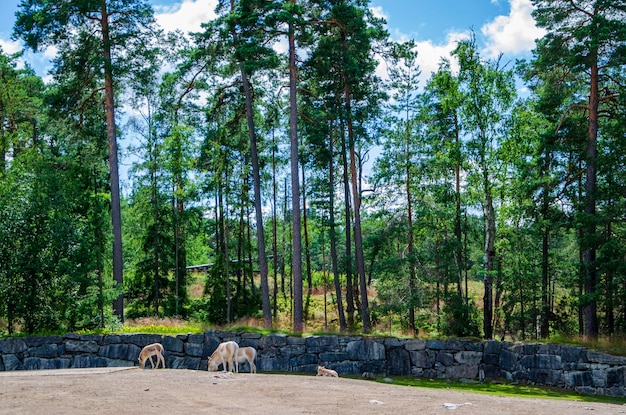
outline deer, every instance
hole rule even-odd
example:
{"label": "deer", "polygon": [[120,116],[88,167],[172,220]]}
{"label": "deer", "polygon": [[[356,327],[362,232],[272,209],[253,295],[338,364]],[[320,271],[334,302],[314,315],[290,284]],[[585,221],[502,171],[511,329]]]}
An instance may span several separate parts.
{"label": "deer", "polygon": [[[208,360],[208,371],[216,371],[221,363],[224,367],[224,372],[227,372],[227,363],[231,372],[235,371],[238,372],[238,363],[236,357],[240,346],[234,341],[228,341],[219,344]],[[233,364],[234,361],[235,367]]]}
{"label": "deer", "polygon": [[317,375],[315,376],[334,377],[338,377],[338,373],[334,370],[325,368],[324,366],[318,366],[317,369]]}
{"label": "deer", "polygon": [[163,363],[162,364],[162,368],[165,368],[164,350],[163,346],[159,343],[154,343],[145,346],[141,351],[138,358],[140,368],[143,369],[145,366],[146,360],[149,360],[153,369],[155,368],[152,356],[157,356],[156,368],[160,367],[159,366],[159,362]]}
{"label": "deer", "polygon": [[248,362],[250,366],[250,373],[256,373],[256,366],[254,362],[257,356],[257,352],[255,348],[251,347],[239,347],[236,354],[236,358],[237,366],[242,363]]}

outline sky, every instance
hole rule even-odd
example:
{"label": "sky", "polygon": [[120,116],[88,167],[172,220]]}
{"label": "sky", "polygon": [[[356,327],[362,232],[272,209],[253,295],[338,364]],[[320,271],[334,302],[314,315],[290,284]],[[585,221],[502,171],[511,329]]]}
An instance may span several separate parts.
{"label": "sky", "polygon": [[[505,62],[514,60],[521,57],[530,57],[530,51],[534,48],[534,39],[542,36],[542,31],[536,28],[531,16],[532,6],[530,0],[371,0],[370,7],[376,15],[387,19],[387,27],[393,40],[400,41],[412,39],[417,43],[418,60],[422,73],[422,86],[432,72],[436,71],[441,57],[447,57],[458,41],[469,37],[470,33],[474,32],[483,57],[494,58],[501,54]],[[210,20],[214,15],[214,11],[217,0],[149,0],[155,11],[157,22],[166,30],[180,29],[184,32],[199,31],[201,22]],[[20,0],[2,0],[0,4],[0,45],[5,53],[15,53],[23,48],[21,41],[11,40],[11,34]],[[54,54],[53,49],[43,53],[34,54],[28,51],[25,58],[44,80],[50,67],[49,60]]]}
{"label": "sky", "polygon": [[[385,18],[391,39],[395,41],[413,40],[417,43],[418,56],[417,61],[421,71],[418,87],[423,87],[432,73],[437,70],[442,57],[448,58],[459,40],[466,39],[474,32],[482,58],[494,58],[502,55],[502,65],[520,58],[530,58],[535,39],[542,36],[543,32],[535,27],[535,23],[531,16],[532,6],[530,0],[370,0],[370,7],[376,16]],[[171,31],[178,29],[186,33],[201,31],[201,24],[215,17],[214,11],[218,0],[148,0],[155,12],[156,20],[163,29]],[[0,0],[0,45],[4,53],[14,53],[23,49],[22,41],[10,39],[20,0]],[[51,67],[50,60],[54,55],[54,48],[41,53],[26,52],[24,58],[46,82],[47,74]],[[124,177],[133,158],[129,154],[122,163],[120,174]],[[381,62],[377,72],[383,79],[386,75],[386,66]],[[520,84],[520,93],[524,95],[524,86]],[[127,145],[120,142],[121,149]],[[455,69],[454,60],[451,68]],[[375,155],[369,163],[373,162]]]}

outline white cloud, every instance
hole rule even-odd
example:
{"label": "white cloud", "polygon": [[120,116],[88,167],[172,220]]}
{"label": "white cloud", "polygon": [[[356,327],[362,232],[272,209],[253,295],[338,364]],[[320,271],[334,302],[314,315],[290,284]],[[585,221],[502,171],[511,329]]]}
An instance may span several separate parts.
{"label": "white cloud", "polygon": [[534,48],[536,39],[540,38],[545,34],[544,30],[536,27],[535,22],[531,15],[533,8],[530,0],[510,0],[510,6],[511,8],[509,16],[498,16],[490,23],[484,25],[481,29],[482,34],[487,38],[485,51],[488,57],[495,57],[502,53],[515,55],[529,52]]}
{"label": "white cloud", "polygon": [[443,57],[451,61],[451,69],[453,72],[457,70],[456,60],[451,58],[451,53],[457,46],[459,41],[470,39],[470,32],[448,32],[445,44],[434,44],[431,40],[421,41],[417,42],[417,46],[418,54],[417,61],[422,71],[420,84],[423,87],[432,74],[436,73]]}
{"label": "white cloud", "polygon": [[0,47],[1,47],[4,54],[13,54],[18,52],[22,50],[22,47],[21,42],[17,41],[13,41],[2,39],[0,39]]}
{"label": "white cloud", "polygon": [[370,10],[374,16],[374,17],[378,18],[382,18],[386,20],[388,20],[388,15],[386,14],[381,6],[374,6],[376,7],[371,7]]}
{"label": "white cloud", "polygon": [[158,24],[166,31],[174,31],[179,30],[185,33],[202,31],[201,24],[212,20],[216,17],[215,10],[218,0],[184,0],[183,2],[174,6],[166,7],[163,6],[155,7],[155,17]]}
{"label": "white cloud", "polygon": [[[456,32],[452,31],[447,33],[446,38],[444,43],[437,44],[432,39],[422,40],[415,40],[416,47],[418,54],[416,61],[419,66],[421,73],[419,77],[419,88],[423,88],[433,73],[436,73],[443,58],[448,59],[451,64],[451,70],[455,72],[458,68],[456,60],[451,57],[451,53],[457,46],[459,41],[469,39],[471,34],[468,32]],[[386,63],[381,58],[377,70],[377,75],[383,79],[388,79]],[[396,31],[392,35],[393,40],[397,42],[405,42],[410,40],[409,36]]]}

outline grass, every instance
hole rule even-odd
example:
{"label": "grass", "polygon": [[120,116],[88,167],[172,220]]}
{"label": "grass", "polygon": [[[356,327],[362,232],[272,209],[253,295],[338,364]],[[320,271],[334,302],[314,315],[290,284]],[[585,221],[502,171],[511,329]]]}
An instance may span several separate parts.
{"label": "grass", "polygon": [[[626,398],[621,398],[596,395],[583,395],[570,390],[566,390],[553,387],[531,385],[515,383],[497,382],[487,382],[483,383],[473,382],[464,382],[456,380],[430,379],[407,377],[395,377],[391,376],[393,383],[398,385],[436,389],[443,389],[500,396],[518,397],[542,399],[558,399],[584,402],[607,403],[619,405],[626,405]],[[378,382],[387,383],[383,379],[379,379]]]}

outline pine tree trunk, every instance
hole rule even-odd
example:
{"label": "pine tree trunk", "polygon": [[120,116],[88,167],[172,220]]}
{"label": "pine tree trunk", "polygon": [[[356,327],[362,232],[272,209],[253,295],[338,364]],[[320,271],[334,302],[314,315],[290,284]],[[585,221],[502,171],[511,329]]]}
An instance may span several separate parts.
{"label": "pine tree trunk", "polygon": [[[586,160],[585,207],[584,211],[588,219],[585,229],[586,236],[591,237],[596,234],[596,227],[594,223],[596,212],[597,155],[598,114],[599,108],[599,97],[598,80],[599,74],[597,62],[597,51],[592,51],[591,55],[595,62],[591,67],[591,72],[589,102],[588,141],[586,153]],[[599,328],[597,313],[597,302],[595,298],[598,282],[596,266],[596,246],[589,245],[584,248],[583,259],[585,278],[585,294],[592,298],[584,308],[585,324],[585,337],[590,340],[598,338]]]}
{"label": "pine tree trunk", "polygon": [[[105,90],[105,107],[109,156],[111,196],[111,207],[113,242],[113,278],[118,288],[123,289],[123,264],[121,207],[120,196],[118,150],[117,143],[115,117],[114,89],[113,84],[111,46],[109,31],[108,13],[105,0],[101,2],[101,23],[103,47]],[[113,312],[120,322],[124,323],[124,296],[122,292],[113,302]]]}
{"label": "pine tree trunk", "polygon": [[[289,43],[289,75],[290,103],[290,146],[291,178],[292,214],[292,238],[293,242],[292,265],[294,301],[294,309],[293,314],[294,322],[293,326],[295,332],[299,333],[303,331],[304,316],[303,311],[303,291],[302,287],[303,283],[302,272],[302,247],[301,224],[300,211],[301,213],[300,200],[299,165],[297,125],[298,120],[297,99],[297,77],[294,28],[290,24],[288,41]],[[291,1],[295,4],[295,0]]]}
{"label": "pine tree trunk", "polygon": [[335,187],[334,176],[333,145],[334,140],[332,136],[333,126],[331,121],[330,126],[331,136],[329,142],[329,146],[331,155],[329,163],[329,218],[330,226],[329,226],[331,253],[332,270],[334,278],[335,291],[336,297],[337,309],[340,325],[340,331],[347,331],[347,325],[342,300],[342,293],[338,265],[337,244],[335,230],[334,199],[334,191]]}

